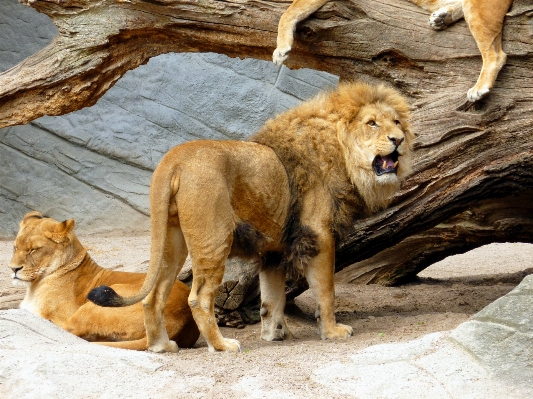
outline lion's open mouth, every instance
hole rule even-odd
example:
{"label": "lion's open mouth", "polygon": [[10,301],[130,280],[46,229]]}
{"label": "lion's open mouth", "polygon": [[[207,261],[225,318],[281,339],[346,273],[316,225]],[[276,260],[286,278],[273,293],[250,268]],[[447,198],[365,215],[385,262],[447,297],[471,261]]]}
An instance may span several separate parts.
{"label": "lion's open mouth", "polygon": [[383,156],[378,154],[373,161],[373,167],[377,176],[379,176],[388,173],[397,173],[397,170],[399,154],[396,150],[388,155]]}

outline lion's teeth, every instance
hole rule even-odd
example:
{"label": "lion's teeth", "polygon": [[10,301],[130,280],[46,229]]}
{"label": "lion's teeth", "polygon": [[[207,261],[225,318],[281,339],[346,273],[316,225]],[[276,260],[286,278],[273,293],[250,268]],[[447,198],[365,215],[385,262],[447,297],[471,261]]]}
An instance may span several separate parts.
{"label": "lion's teeth", "polygon": [[387,163],[388,162],[384,161],[382,167],[383,169],[387,169]]}
{"label": "lion's teeth", "polygon": [[399,162],[397,160],[394,164],[394,168],[396,168],[397,167]]}

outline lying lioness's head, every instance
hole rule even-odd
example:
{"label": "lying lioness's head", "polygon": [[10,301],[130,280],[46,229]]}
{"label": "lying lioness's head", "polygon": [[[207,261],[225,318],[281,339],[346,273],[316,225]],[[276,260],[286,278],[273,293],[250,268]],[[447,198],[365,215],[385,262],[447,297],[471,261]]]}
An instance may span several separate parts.
{"label": "lying lioness's head", "polygon": [[43,217],[39,212],[31,212],[26,214],[20,225],[19,232],[14,243],[14,253],[10,265],[13,272],[12,277],[13,283],[26,285],[38,281],[44,277],[53,273],[62,266],[72,261],[76,256],[83,249],[72,233],[75,223],[73,219],[62,222],[58,222],[50,218]]}

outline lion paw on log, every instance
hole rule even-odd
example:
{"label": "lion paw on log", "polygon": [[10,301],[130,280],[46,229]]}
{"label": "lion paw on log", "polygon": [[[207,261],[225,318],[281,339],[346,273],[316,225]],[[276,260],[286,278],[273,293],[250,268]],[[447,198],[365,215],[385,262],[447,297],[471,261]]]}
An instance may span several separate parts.
{"label": "lion paw on log", "polygon": [[238,351],[242,348],[237,340],[223,338],[217,325],[214,310],[215,294],[222,281],[226,259],[231,256],[260,260],[262,338],[271,342],[292,337],[284,318],[286,273],[299,273],[305,276],[318,304],[317,317],[321,339],[345,338],[353,334],[352,327],[335,323],[333,275],[336,239],[359,219],[385,207],[411,169],[413,135],[409,122],[409,105],[395,89],[361,83],[343,83],[334,91],[324,93],[274,118],[247,141],[192,141],[173,148],[164,157],[154,172],[150,188],[151,242],[150,264],[145,282],[137,294],[124,298],[107,287],[100,287],[91,291],[88,298],[100,306],[127,306],[143,300],[149,350],[159,352],[170,346],[162,313],[168,291],[189,253],[192,261],[193,281],[188,301],[195,320],[211,351]]}

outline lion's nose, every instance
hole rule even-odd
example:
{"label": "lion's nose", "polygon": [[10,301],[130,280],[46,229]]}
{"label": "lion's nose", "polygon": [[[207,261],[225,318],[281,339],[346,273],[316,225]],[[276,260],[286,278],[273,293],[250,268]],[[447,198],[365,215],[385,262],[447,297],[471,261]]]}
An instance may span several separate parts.
{"label": "lion's nose", "polygon": [[10,267],[14,275],[16,275],[18,271],[19,271],[23,268],[21,267]]}
{"label": "lion's nose", "polygon": [[403,138],[388,137],[387,135],[387,137],[397,148],[400,145],[403,140]]}

